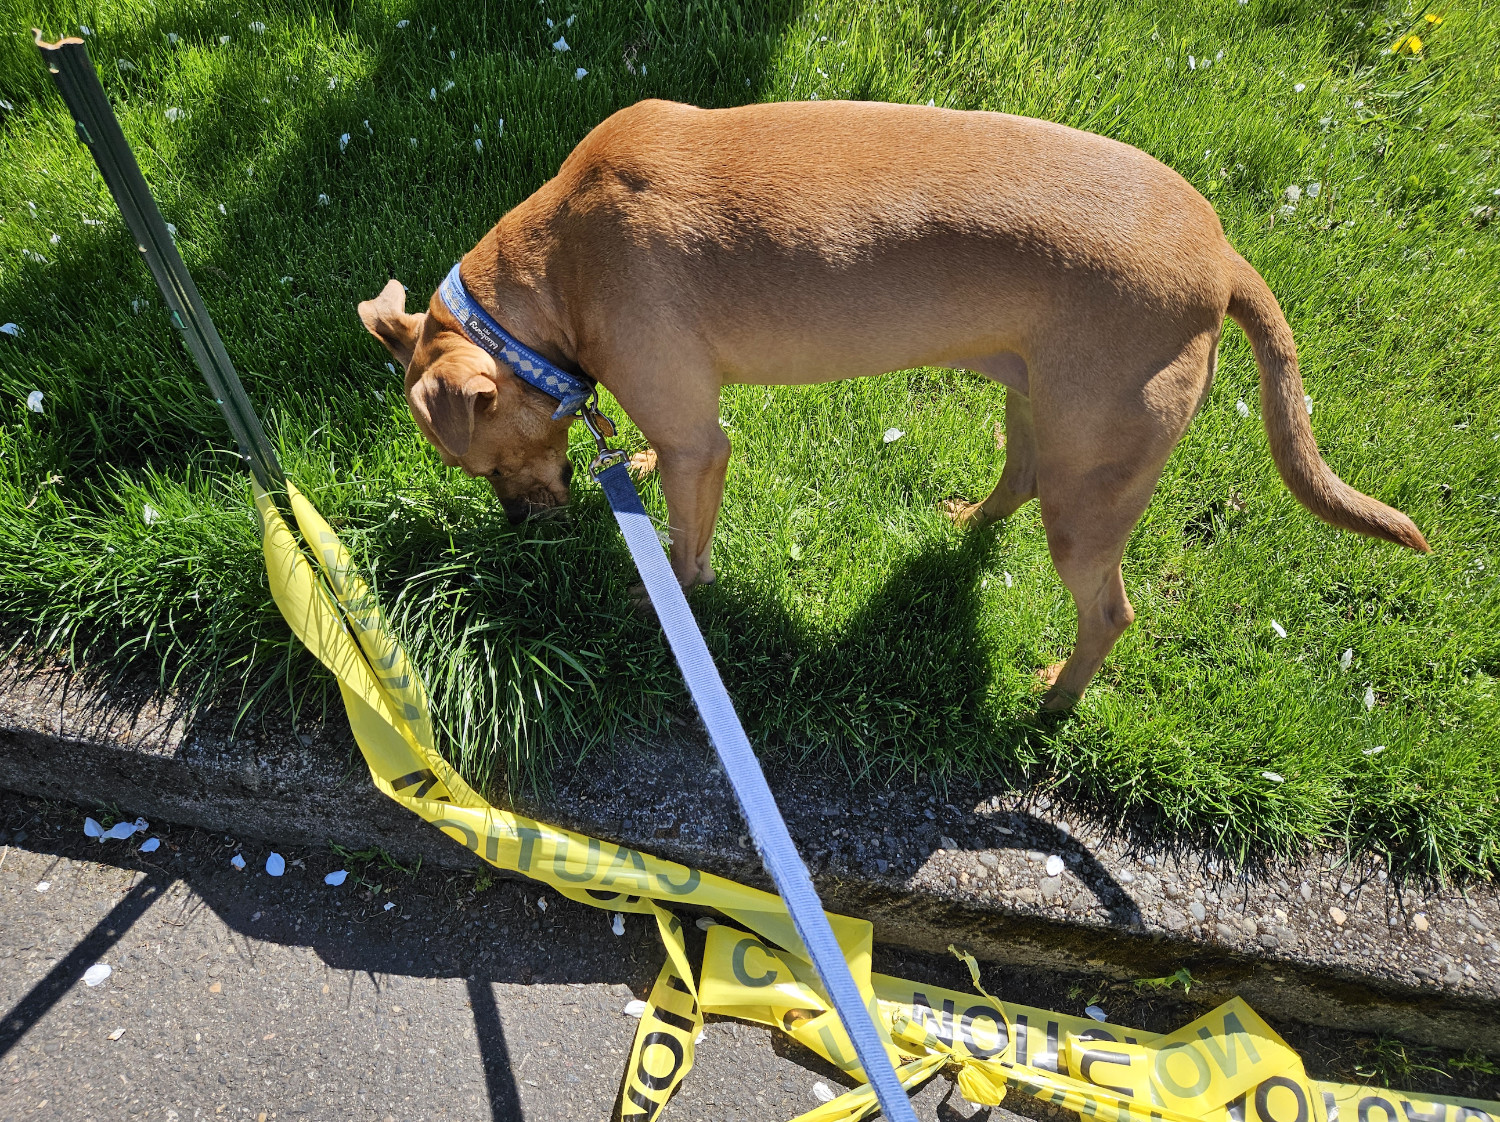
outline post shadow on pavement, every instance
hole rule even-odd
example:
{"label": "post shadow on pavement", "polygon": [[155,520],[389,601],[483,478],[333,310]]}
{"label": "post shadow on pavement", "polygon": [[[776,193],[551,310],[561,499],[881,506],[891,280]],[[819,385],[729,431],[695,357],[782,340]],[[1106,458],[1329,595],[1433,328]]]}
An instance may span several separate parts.
{"label": "post shadow on pavement", "polygon": [[83,977],[88,968],[119,942],[175,878],[159,870],[154,870],[139,882],[13,1007],[0,1020],[0,1058],[8,1053]]}
{"label": "post shadow on pavement", "polygon": [[523,1122],[523,1116],[513,1072],[513,1063],[491,986],[471,976],[467,981],[470,1003],[474,1012],[475,1028],[481,1056],[492,1119],[496,1122]]}

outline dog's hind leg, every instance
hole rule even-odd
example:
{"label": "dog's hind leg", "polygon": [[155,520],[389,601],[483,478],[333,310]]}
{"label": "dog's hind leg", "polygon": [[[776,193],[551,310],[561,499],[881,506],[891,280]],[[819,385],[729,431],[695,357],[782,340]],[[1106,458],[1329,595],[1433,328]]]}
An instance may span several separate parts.
{"label": "dog's hind leg", "polygon": [[1147,506],[1170,453],[1189,423],[1206,379],[1215,335],[1195,337],[1173,361],[1153,374],[1095,378],[1086,383],[1092,392],[1080,393],[1077,381],[1052,386],[1036,400],[1037,482],[1042,518],[1054,567],[1074,599],[1078,615],[1077,641],[1066,662],[1042,672],[1050,687],[1043,700],[1044,709],[1065,709],[1076,703],[1114,645],[1135,617],[1124,587],[1121,563],[1129,536]]}
{"label": "dog's hind leg", "polygon": [[[1000,480],[989,495],[980,503],[950,500],[944,506],[945,513],[956,523],[967,528],[978,528],[1008,517],[1037,494],[1037,453],[1030,398],[1014,388],[1006,388],[1004,443],[1005,461]],[[1002,442],[997,432],[997,445]]]}

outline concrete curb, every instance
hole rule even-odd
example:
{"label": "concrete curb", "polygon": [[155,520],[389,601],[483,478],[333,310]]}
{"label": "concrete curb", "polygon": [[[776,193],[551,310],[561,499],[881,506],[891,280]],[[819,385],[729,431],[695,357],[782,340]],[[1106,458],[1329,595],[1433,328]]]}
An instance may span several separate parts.
{"label": "concrete curb", "polygon": [[[1186,965],[1206,1001],[1239,993],[1270,1017],[1500,1055],[1500,894],[1494,887],[1396,886],[1377,862],[1344,863],[1332,855],[1236,875],[1205,854],[1142,848],[1046,800],[950,788],[943,799],[915,787],[855,790],[822,774],[773,769],[772,786],[829,907],[873,920],[879,940],[937,953],[957,941],[985,960],[1120,980],[1167,975]],[[371,847],[445,866],[471,866],[475,857],[374,790],[342,719],[295,728],[288,718],[243,723],[233,737],[231,711],[192,710],[170,698],[86,685],[65,671],[0,670],[0,788],[285,844]],[[537,818],[766,887],[726,783],[707,745],[692,734],[595,759],[544,798],[518,807]],[[1048,875],[1053,856],[1062,859],[1062,872]]]}

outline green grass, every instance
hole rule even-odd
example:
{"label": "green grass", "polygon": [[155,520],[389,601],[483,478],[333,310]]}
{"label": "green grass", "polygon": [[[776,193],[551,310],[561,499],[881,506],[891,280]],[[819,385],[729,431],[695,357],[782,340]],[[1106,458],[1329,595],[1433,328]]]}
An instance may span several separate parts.
{"label": "green grass", "polygon": [[[1093,129],[1139,146],[1181,171],[1216,204],[1231,239],[1276,290],[1296,332],[1323,453],[1347,481],[1411,513],[1436,548],[1427,558],[1328,529],[1297,506],[1277,480],[1254,405],[1256,374],[1242,335],[1226,332],[1217,386],[1172,460],[1126,556],[1126,581],[1139,615],[1073,717],[1039,719],[1033,672],[1069,651],[1075,612],[1051,568],[1034,504],[994,532],[960,535],[936,511],[946,496],[982,497],[1000,472],[991,434],[1002,391],[973,375],[933,369],[803,389],[730,388],[722,404],[735,452],[716,548],[720,582],[694,604],[760,750],[879,778],[967,776],[1059,789],[1127,826],[1204,838],[1239,858],[1347,841],[1417,873],[1500,871],[1500,408],[1499,204],[1500,14],[1491,4],[1456,4],[1431,28],[1416,5],[1275,0],[1138,3],[627,3],[277,2],[0,5],[0,266],[0,318],[25,330],[0,342],[0,628],[24,650],[63,652],[100,672],[152,670],[179,687],[327,703],[327,683],[269,604],[244,478],[235,472],[225,432],[31,46],[27,28],[94,30],[88,44],[153,188],[289,470],[370,568],[435,697],[445,750],[473,781],[531,783],[610,738],[655,735],[687,713],[684,695],[656,629],[627,610],[630,565],[596,488],[578,484],[571,519],[511,530],[484,486],[443,468],[405,413],[399,382],[353,309],[395,275],[421,299],[501,213],[543,183],[585,131],[612,111],[650,94],[712,106],[819,95],[1008,110]],[[1428,44],[1415,59],[1386,49],[1413,28]],[[1289,184],[1305,190],[1291,214],[1280,210]]]}

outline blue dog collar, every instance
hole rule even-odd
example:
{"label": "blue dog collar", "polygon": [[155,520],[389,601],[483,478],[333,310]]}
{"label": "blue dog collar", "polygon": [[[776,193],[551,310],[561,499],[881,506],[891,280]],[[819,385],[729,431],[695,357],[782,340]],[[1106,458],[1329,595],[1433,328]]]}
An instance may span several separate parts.
{"label": "blue dog collar", "polygon": [[594,391],[593,383],[563,370],[517,340],[502,328],[468,293],[460,277],[460,264],[455,264],[440,286],[439,296],[471,341],[508,365],[520,379],[558,401],[559,405],[553,416],[554,421],[579,414]]}

